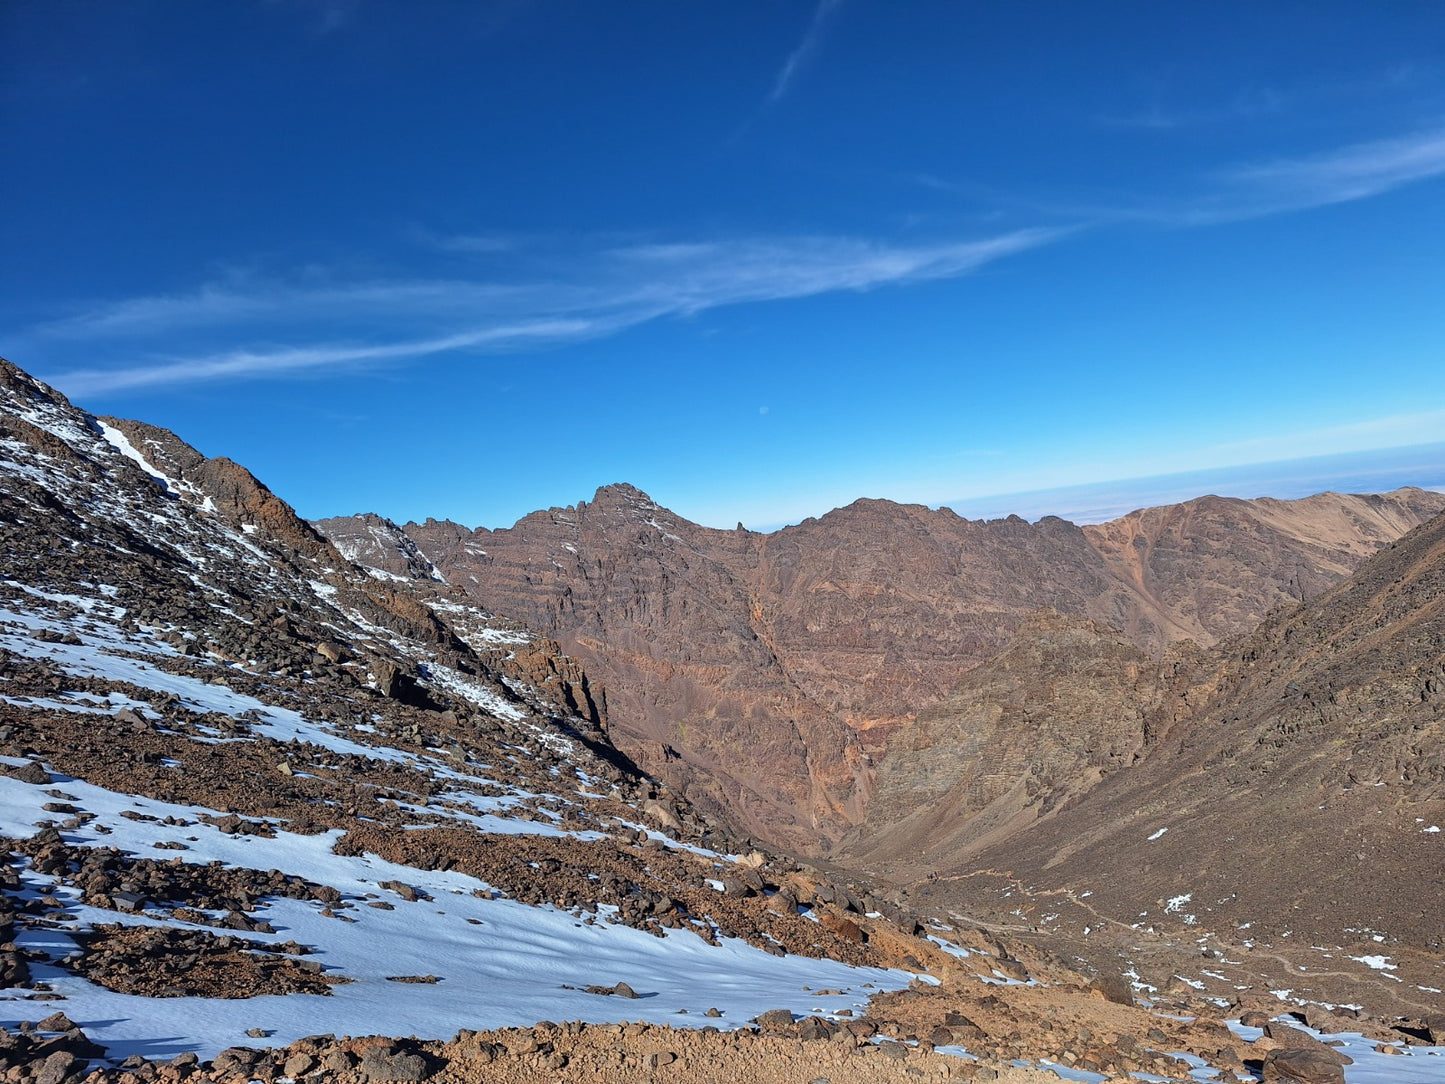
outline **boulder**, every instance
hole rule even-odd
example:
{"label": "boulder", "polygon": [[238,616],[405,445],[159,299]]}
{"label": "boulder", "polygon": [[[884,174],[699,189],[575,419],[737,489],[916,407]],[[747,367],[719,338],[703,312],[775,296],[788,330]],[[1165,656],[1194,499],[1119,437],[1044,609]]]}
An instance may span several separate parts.
{"label": "boulder", "polygon": [[774,1009],[762,1013],[752,1021],[758,1025],[765,1032],[774,1032],[783,1030],[791,1027],[794,1018],[791,1012],[785,1009]]}
{"label": "boulder", "polygon": [[1304,1050],[1312,1052],[1321,1058],[1339,1065],[1354,1064],[1352,1059],[1301,1030],[1273,1020],[1264,1027],[1264,1036],[1281,1048],[1292,1050]]}
{"label": "boulder", "polygon": [[1262,1079],[1265,1084],[1345,1084],[1346,1078],[1341,1064],[1318,1051],[1302,1048],[1285,1048],[1271,1051],[1265,1056],[1262,1066]]}
{"label": "boulder", "polygon": [[387,1082],[412,1082],[425,1080],[432,1075],[432,1069],[422,1055],[387,1045],[379,1045],[368,1048],[363,1055],[360,1068],[363,1078],[369,1084]]}

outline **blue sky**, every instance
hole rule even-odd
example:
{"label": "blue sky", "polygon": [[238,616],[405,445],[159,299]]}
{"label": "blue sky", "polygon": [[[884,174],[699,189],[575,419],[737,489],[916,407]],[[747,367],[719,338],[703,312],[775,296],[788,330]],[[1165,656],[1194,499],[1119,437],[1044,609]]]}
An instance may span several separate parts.
{"label": "blue sky", "polygon": [[[1435,3],[896,3],[883,1],[358,3],[329,0],[117,3],[14,0],[0,7],[0,133],[7,159],[0,177],[0,351],[91,409],[167,425],[207,453],[240,460],[309,517],[361,511],[495,526],[625,480],[698,522],[769,528],[866,496],[1005,511],[993,495],[1106,484],[1112,501],[1159,488],[1116,481],[1185,472],[1201,486],[1246,475],[1284,495],[1289,472],[1225,469],[1311,457],[1362,454],[1441,441],[1445,422],[1445,7]],[[1400,478],[1442,485],[1421,457]]]}

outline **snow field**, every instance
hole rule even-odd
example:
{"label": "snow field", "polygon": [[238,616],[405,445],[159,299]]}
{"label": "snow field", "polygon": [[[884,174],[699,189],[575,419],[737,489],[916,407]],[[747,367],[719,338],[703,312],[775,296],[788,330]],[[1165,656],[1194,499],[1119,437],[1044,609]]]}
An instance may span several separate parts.
{"label": "snow field", "polygon": [[[53,1002],[117,1057],[139,1053],[156,1059],[191,1050],[206,1059],[228,1046],[248,1044],[247,1029],[265,1028],[268,1044],[281,1045],[309,1034],[408,1034],[444,1040],[459,1030],[531,1025],[542,1019],[737,1027],[769,1008],[786,1008],[801,1015],[862,1008],[873,992],[904,987],[916,976],[903,971],[855,968],[831,961],[772,956],[737,939],[714,947],[688,931],[670,931],[663,937],[558,910],[491,898],[490,885],[463,874],[417,870],[368,855],[353,858],[333,853],[338,831],[309,837],[278,831],[275,839],[227,834],[198,818],[216,811],[128,796],[67,778],[43,787],[0,776],[0,834],[25,838],[54,817],[40,808],[56,786],[97,819],[63,834],[72,845],[111,846],[143,856],[156,856],[154,842],[186,840],[185,860],[280,871],[335,888],[356,905],[327,918],[318,902],[271,899],[258,915],[277,929],[275,935],[251,934],[256,940],[296,941],[318,950],[308,958],[353,981],[333,987],[330,996],[296,995],[244,999],[148,998],[109,991],[52,964],[32,970],[66,1000]],[[115,922],[189,926],[146,914],[128,915],[71,903],[70,929]],[[61,959],[75,947],[65,929],[32,928],[19,943]],[[0,1022],[11,1027],[50,1003],[0,1002]],[[583,993],[587,985],[609,986],[625,981],[642,996],[634,1000]],[[379,883],[398,880],[431,897],[408,903]],[[122,818],[122,810],[192,822],[182,826]],[[396,975],[436,975],[436,984],[388,982]],[[31,892],[50,891],[48,880],[26,873]],[[364,906],[368,893],[393,905],[394,911]],[[714,1006],[724,1014],[719,1020],[702,1015]]]}

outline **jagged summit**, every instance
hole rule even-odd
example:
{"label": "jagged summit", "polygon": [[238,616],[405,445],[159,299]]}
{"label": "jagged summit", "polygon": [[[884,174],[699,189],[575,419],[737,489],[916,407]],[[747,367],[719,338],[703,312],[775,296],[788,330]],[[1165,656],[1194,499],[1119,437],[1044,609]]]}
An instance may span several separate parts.
{"label": "jagged summit", "polygon": [[618,482],[604,485],[597,488],[590,504],[607,507],[621,504],[633,507],[656,508],[660,507],[649,495],[630,483]]}
{"label": "jagged summit", "polygon": [[369,513],[321,520],[315,525],[348,559],[380,579],[392,578],[404,581],[425,580],[446,583],[445,578],[422,553],[402,528],[389,519]]}

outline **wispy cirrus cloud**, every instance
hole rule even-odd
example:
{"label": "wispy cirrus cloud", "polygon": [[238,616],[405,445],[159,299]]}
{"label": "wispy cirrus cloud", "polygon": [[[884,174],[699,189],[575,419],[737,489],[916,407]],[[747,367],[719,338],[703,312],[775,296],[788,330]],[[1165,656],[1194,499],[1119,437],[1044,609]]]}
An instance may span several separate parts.
{"label": "wispy cirrus cloud", "polygon": [[233,378],[253,377],[341,366],[412,359],[469,349],[500,348],[574,339],[599,332],[596,324],[581,320],[536,321],[530,323],[485,328],[443,337],[372,345],[328,344],[260,350],[240,350],[113,369],[75,369],[52,378],[70,394],[79,395]]}
{"label": "wispy cirrus cloud", "polygon": [[1406,185],[1445,174],[1445,128],[1438,127],[1402,137],[1360,143],[1305,157],[1288,158],[1238,167],[1223,174],[1223,180],[1234,189],[1245,194],[1263,212],[1304,209],[1368,198]]}
{"label": "wispy cirrus cloud", "polygon": [[768,100],[771,105],[781,100],[787,93],[800,72],[820,47],[828,20],[834,11],[841,6],[842,0],[819,0],[801,42],[788,56],[776,76]]}
{"label": "wispy cirrus cloud", "polygon": [[[1035,228],[978,240],[907,246],[844,238],[813,237],[674,244],[632,244],[575,256],[554,278],[519,284],[455,279],[331,283],[240,280],[205,286],[190,293],[125,299],[31,329],[32,335],[54,341],[173,341],[186,335],[198,342],[264,342],[240,349],[169,351],[115,367],[88,367],[47,374],[49,380],[74,395],[410,361],[443,354],[516,351],[604,336],[666,316],[686,317],[726,305],[782,300],[962,276],[994,261],[1056,241],[1068,231]],[[334,340],[316,342],[308,332],[319,324],[339,330]]]}
{"label": "wispy cirrus cloud", "polygon": [[[1062,216],[1093,225],[1141,223],[1173,227],[1194,227],[1246,221],[1372,198],[1414,184],[1445,176],[1445,127],[1433,127],[1407,135],[1357,143],[1305,155],[1242,163],[1178,182],[1179,188],[1192,188],[1193,192],[1145,193],[1121,196],[1109,202],[1086,203],[1068,199],[1029,199],[1006,193],[995,194],[995,200],[1038,215]],[[969,188],[929,174],[912,178],[919,185],[939,191],[971,192]]]}

